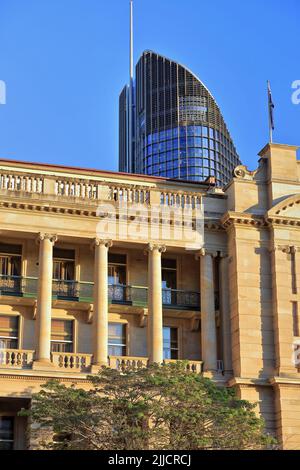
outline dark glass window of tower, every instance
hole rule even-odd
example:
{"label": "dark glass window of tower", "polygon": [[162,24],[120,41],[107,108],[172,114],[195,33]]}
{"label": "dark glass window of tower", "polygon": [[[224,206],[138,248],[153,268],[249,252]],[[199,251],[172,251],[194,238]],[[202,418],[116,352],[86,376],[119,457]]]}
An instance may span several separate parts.
{"label": "dark glass window of tower", "polygon": [[215,177],[216,183],[220,186],[227,184],[230,180],[233,169],[240,164],[240,161],[221,113],[213,97],[209,91],[195,75],[183,66],[152,51],[145,51],[139,61],[136,68],[136,153],[135,157],[136,169],[145,174],[196,181],[203,181],[209,176]]}

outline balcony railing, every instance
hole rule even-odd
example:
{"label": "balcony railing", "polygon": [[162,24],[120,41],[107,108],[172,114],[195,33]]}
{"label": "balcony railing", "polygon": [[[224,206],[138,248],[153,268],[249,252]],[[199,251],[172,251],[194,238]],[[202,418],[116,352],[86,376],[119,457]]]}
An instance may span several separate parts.
{"label": "balcony railing", "polygon": [[108,288],[108,298],[110,302],[120,304],[132,304],[132,290],[131,286],[121,285],[118,284],[114,285],[109,285]]}
{"label": "balcony railing", "polygon": [[0,295],[14,296],[18,296],[35,297],[37,293],[37,278],[29,277],[14,276],[0,275]]}
{"label": "balcony railing", "polygon": [[[129,370],[136,370],[148,367],[149,361],[147,357],[141,357],[119,356],[109,356],[109,367],[115,369],[122,371]],[[199,361],[187,360],[186,363],[186,370],[197,373],[201,373],[202,371],[203,362]],[[176,360],[167,360],[167,359],[163,361],[164,364],[175,363],[178,361]]]}
{"label": "balcony railing", "polygon": [[10,349],[4,348],[6,349],[0,349],[0,368],[15,368],[24,369],[31,368],[33,360],[34,351],[30,350],[16,349]]}
{"label": "balcony railing", "polygon": [[[84,353],[51,352],[51,361],[56,371],[61,372],[85,373],[87,374],[91,372],[92,361],[93,355]],[[17,349],[0,349],[0,368],[23,369],[31,369],[33,363],[35,351],[31,350]],[[149,359],[145,357],[119,356],[108,356],[108,367],[121,371],[130,370],[136,370],[148,367],[149,363]],[[202,361],[186,360],[186,370],[197,373],[202,373]],[[162,362],[166,364],[178,362],[175,360],[167,360],[167,359]]]}
{"label": "balcony railing", "polygon": [[166,308],[170,308],[192,310],[200,310],[200,292],[187,291],[170,289],[162,289],[163,306]]}
{"label": "balcony railing", "polygon": [[51,352],[51,358],[52,362],[56,368],[62,371],[73,372],[90,372],[92,361],[92,354],[72,353]]}
{"label": "balcony railing", "polygon": [[135,370],[143,368],[146,368],[148,365],[148,358],[146,357],[140,357],[120,356],[109,356],[108,361],[109,367],[113,369],[116,369],[121,371],[130,370]]}
{"label": "balcony railing", "polygon": [[52,295],[58,298],[59,299],[78,300],[79,296],[79,284],[77,281],[59,280],[53,280],[52,287]]}
{"label": "balcony railing", "polygon": [[[186,363],[186,370],[197,373],[202,373],[203,361],[199,361],[187,360]],[[164,361],[165,364],[174,363],[178,362],[176,361],[178,360],[166,359]]]}
{"label": "balcony railing", "polygon": [[[93,292],[94,284],[90,282],[73,281],[65,280],[53,280],[52,289],[52,297],[62,300],[89,302],[93,302]],[[148,303],[148,288],[143,286],[132,286],[115,284],[117,285],[108,285],[108,298],[111,303],[146,307]],[[37,297],[37,278],[30,277],[12,276],[0,275],[0,295],[26,297]],[[164,308],[168,308],[188,310],[200,310],[200,293],[198,292],[169,289],[163,289],[162,294],[163,304]]]}

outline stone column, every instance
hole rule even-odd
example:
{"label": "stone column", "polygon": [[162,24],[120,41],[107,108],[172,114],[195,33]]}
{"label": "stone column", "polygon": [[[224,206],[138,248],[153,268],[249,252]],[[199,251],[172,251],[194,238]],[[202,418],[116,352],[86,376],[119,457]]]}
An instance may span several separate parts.
{"label": "stone column", "polygon": [[37,308],[36,331],[36,355],[34,367],[48,366],[51,365],[50,359],[51,339],[51,318],[52,296],[53,259],[53,246],[57,239],[56,235],[40,233],[37,240],[39,244],[39,272],[38,285]]}
{"label": "stone column", "polygon": [[107,365],[108,361],[108,250],[112,245],[112,241],[96,238],[93,243],[95,249],[94,272],[94,298],[93,321],[93,372],[99,371],[99,367]]}
{"label": "stone column", "polygon": [[293,321],[293,307],[292,300],[298,297],[293,293],[291,279],[291,247],[287,245],[278,245],[273,242],[274,244],[271,250],[272,293],[272,309],[274,334],[275,360],[276,376],[297,376],[298,372],[293,360],[293,346],[294,342]]}
{"label": "stone column", "polygon": [[229,289],[229,276],[228,261],[229,259],[227,255],[221,253],[219,268],[220,268],[220,309],[221,319],[222,341],[223,350],[224,372],[227,373],[232,373],[232,365],[231,342],[231,323],[230,312]]}
{"label": "stone column", "polygon": [[213,260],[214,254],[210,253],[203,249],[200,253],[200,282],[201,304],[201,332],[202,354],[202,359],[204,363],[204,371],[206,372],[213,373],[217,371],[217,340],[216,329],[215,308],[214,287],[213,264]]}
{"label": "stone column", "polygon": [[148,249],[148,339],[149,361],[151,363],[156,363],[161,364],[163,360],[163,320],[162,297],[162,279],[161,258],[161,254],[166,251],[166,247],[163,245],[148,244]]}

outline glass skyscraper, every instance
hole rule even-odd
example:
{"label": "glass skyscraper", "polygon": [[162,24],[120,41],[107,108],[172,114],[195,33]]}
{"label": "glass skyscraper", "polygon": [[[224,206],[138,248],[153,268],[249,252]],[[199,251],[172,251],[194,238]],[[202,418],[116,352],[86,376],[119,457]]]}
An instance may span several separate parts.
{"label": "glass skyscraper", "polygon": [[[203,181],[210,176],[215,177],[217,185],[222,186],[230,181],[233,169],[240,164],[240,160],[219,108],[210,92],[204,85],[190,70],[176,62],[151,51],[145,51],[137,63],[135,80],[131,87],[125,87],[120,95],[119,126],[119,170],[122,171],[194,181]],[[128,124],[130,111],[133,124],[130,133]],[[132,93],[132,110],[128,108],[129,98],[129,93]]]}

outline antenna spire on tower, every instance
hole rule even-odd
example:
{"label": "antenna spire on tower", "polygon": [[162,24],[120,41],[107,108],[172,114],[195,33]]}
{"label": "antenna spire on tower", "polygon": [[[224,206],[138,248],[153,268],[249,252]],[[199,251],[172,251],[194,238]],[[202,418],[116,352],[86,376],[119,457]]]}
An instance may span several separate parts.
{"label": "antenna spire on tower", "polygon": [[130,80],[134,79],[133,78],[133,0],[130,0]]}
{"label": "antenna spire on tower", "polygon": [[133,95],[133,80],[134,74],[133,69],[134,71],[133,64],[133,0],[130,0],[130,58],[129,65],[130,69],[129,74],[128,102],[128,133],[127,138],[128,144],[127,167],[129,172],[131,172],[133,167],[133,128],[134,130],[133,121],[133,108],[134,104]]}

